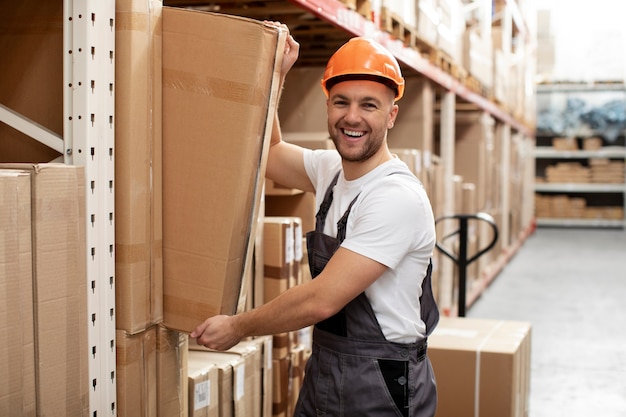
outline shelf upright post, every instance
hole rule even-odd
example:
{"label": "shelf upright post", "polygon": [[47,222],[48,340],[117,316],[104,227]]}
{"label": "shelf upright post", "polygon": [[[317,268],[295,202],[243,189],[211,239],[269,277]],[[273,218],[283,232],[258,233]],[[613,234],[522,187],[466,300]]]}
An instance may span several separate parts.
{"label": "shelf upright post", "polygon": [[[459,213],[455,213],[453,180],[454,172],[456,101],[456,96],[454,92],[446,91],[442,97],[440,123],[441,126],[440,147],[441,160],[443,165],[443,176],[442,181],[444,185],[443,196],[443,216],[451,216]],[[442,279],[440,290],[439,300],[440,307],[445,314],[452,313],[453,304],[452,296],[454,292],[454,263],[448,258],[442,257],[440,266]],[[442,230],[436,232],[442,236],[447,236],[454,231],[454,226],[447,222],[443,222]]]}
{"label": "shelf upright post", "polygon": [[501,245],[503,249],[507,250],[511,244],[510,235],[510,212],[511,208],[510,199],[510,178],[511,142],[512,138],[511,133],[511,126],[507,124],[499,124],[498,140],[501,144],[500,167],[501,189],[501,199],[500,206],[502,210],[501,226],[500,227]]}
{"label": "shelf upright post", "polygon": [[64,0],[64,76],[63,111],[64,163],[83,166],[85,171],[86,197],[86,223],[88,338],[89,359],[88,368],[90,393],[89,398],[90,417],[113,416],[117,414],[116,397],[115,298],[114,139],[115,17],[115,0]]}

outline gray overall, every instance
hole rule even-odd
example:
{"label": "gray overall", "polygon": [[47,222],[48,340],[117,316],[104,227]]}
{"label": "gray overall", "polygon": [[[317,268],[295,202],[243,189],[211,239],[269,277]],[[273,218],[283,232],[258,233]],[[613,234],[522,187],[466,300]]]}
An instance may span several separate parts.
{"label": "gray overall", "polygon": [[[365,293],[361,293],[337,314],[315,325],[313,336],[313,350],[306,366],[303,384],[294,413],[296,417],[312,416],[431,417],[435,414],[437,394],[433,370],[426,354],[427,348],[426,339],[407,344],[389,342],[385,338]],[[316,216],[316,230],[307,233],[307,245],[311,273],[314,278],[319,274],[345,237],[347,219],[352,206],[358,197],[354,199],[338,223],[337,239],[323,234],[324,223],[333,198],[333,189],[338,179],[338,173],[327,190],[324,199]],[[422,285],[421,313],[429,335],[438,322],[439,312],[432,293],[431,280],[432,265],[430,265]]]}

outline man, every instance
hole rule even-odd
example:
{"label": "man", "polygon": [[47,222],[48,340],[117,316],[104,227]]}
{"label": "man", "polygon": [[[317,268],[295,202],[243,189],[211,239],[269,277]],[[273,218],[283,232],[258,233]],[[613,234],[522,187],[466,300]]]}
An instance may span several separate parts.
{"label": "man", "polygon": [[[277,116],[273,128],[266,176],[285,186],[315,192],[317,205],[316,230],[307,233],[307,247],[313,280],[290,289],[263,306],[236,316],[213,316],[197,327],[190,336],[211,349],[229,349],[244,337],[280,333],[314,325],[313,350],[305,371],[305,378],[295,411],[295,416],[391,416],[420,417],[433,416],[436,408],[436,391],[434,375],[426,351],[426,339],[440,318],[430,285],[430,261],[435,242],[434,220],[429,200],[421,184],[402,162],[389,152],[386,132],[393,127],[398,113],[397,101],[403,96],[404,82],[399,65],[393,56],[379,44],[364,38],[352,38],[329,59],[321,85],[327,97],[328,130],[337,150],[308,150],[282,141]],[[282,82],[298,56],[299,44],[288,35],[282,67]],[[286,30],[286,25],[270,23]]]}

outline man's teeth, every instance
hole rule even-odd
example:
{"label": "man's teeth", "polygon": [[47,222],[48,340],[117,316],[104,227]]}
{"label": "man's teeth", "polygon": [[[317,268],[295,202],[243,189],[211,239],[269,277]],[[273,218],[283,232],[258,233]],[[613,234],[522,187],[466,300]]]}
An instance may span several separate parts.
{"label": "man's teeth", "polygon": [[353,131],[344,129],[344,134],[351,137],[360,137],[364,135],[364,132],[358,131]]}

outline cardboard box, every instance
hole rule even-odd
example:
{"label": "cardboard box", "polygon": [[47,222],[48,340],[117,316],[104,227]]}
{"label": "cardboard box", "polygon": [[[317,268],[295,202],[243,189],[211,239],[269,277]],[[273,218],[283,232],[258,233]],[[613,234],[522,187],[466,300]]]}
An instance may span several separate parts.
{"label": "cardboard box", "polygon": [[136,334],[130,334],[122,330],[116,330],[117,413],[118,417],[152,417],[157,416],[157,341],[157,330],[155,325],[144,331]]}
{"label": "cardboard box", "polygon": [[295,250],[294,229],[292,218],[288,217],[272,216],[265,216],[264,221],[263,245],[264,253],[264,298],[265,302],[270,301],[289,288],[290,281],[293,275]]}
{"label": "cardboard box", "polygon": [[189,361],[214,365],[218,370],[218,413],[219,417],[248,417],[245,413],[246,407],[244,396],[245,394],[245,374],[246,372],[244,360],[241,355],[203,350],[196,350],[190,349],[188,353]]}
{"label": "cardboard box", "polygon": [[188,402],[187,355],[189,342],[187,334],[165,328],[164,326],[157,325],[156,343],[157,359],[157,417],[188,417]]}
{"label": "cardboard box", "polygon": [[442,317],[436,329],[429,338],[428,354],[432,363],[437,382],[439,400],[436,417],[521,417],[528,416],[528,403],[530,372],[530,349],[531,325],[525,322],[477,319],[458,317]]}
{"label": "cardboard box", "polygon": [[261,371],[262,375],[262,387],[261,400],[262,404],[261,408],[263,417],[272,417],[273,386],[272,381],[273,376],[272,373],[273,357],[272,353],[273,347],[273,336],[261,336],[253,338],[260,344],[262,356],[261,366],[262,365]]}
{"label": "cardboard box", "polygon": [[219,376],[217,366],[198,357],[200,355],[188,355],[188,361],[187,365],[188,373],[188,389],[189,417],[219,417]]}
{"label": "cardboard box", "polygon": [[288,357],[277,359],[273,359],[272,371],[273,379],[273,401],[272,408],[274,417],[287,417],[289,406],[289,378],[290,358]]}
{"label": "cardboard box", "polygon": [[276,106],[278,79],[286,34],[259,21],[234,16],[163,7],[163,186],[164,324],[169,328],[189,332],[208,317],[218,314],[231,314],[236,311],[245,269],[252,267],[251,262],[273,117]]}
{"label": "cardboard box", "polygon": [[34,282],[35,364],[37,407],[37,415],[65,415],[86,416],[89,408],[89,393],[87,323],[86,254],[85,180],[83,167],[55,163],[40,164],[0,164],[0,168],[20,169],[29,173],[31,180],[31,199],[33,266]]}
{"label": "cardboard box", "polygon": [[115,189],[116,293],[116,328],[132,333],[137,333],[163,321],[162,189],[162,120],[161,37],[162,27],[161,22],[162,2],[157,0],[119,0],[115,2],[116,12],[116,78],[115,169],[116,185]]}
{"label": "cardboard box", "polygon": [[[234,415],[249,417],[261,417],[263,406],[262,400],[263,386],[263,365],[265,344],[265,340],[261,338],[243,340],[233,347],[223,352],[214,351],[197,344],[195,340],[191,340],[189,346],[190,351],[196,351],[205,352],[211,354],[204,357],[205,361],[213,362],[217,364],[222,363],[234,363],[234,368],[237,374],[233,382],[234,404]],[[238,359],[233,359],[233,357],[238,357]],[[194,358],[198,359],[198,355]],[[238,365],[241,361],[242,365]]]}
{"label": "cardboard box", "polygon": [[34,417],[36,412],[33,302],[33,283],[31,225],[31,178],[28,172],[16,170],[0,170],[0,229],[3,237],[0,241],[0,268],[2,279],[0,279],[0,303],[3,307],[0,311],[0,368],[5,376],[0,380],[0,415]]}

